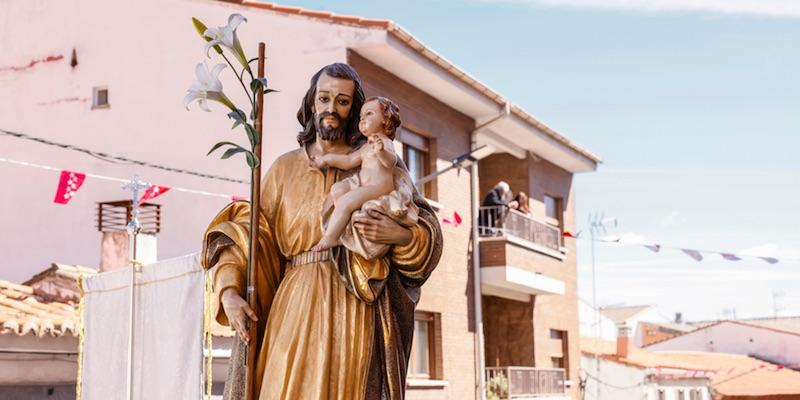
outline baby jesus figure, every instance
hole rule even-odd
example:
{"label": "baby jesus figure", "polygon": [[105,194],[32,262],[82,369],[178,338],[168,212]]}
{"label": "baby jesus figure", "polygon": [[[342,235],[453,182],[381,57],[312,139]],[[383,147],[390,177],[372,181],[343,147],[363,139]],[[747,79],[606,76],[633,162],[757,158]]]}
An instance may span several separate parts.
{"label": "baby jesus figure", "polygon": [[407,171],[398,160],[393,144],[396,131],[400,124],[399,109],[395,103],[385,97],[369,97],[363,105],[360,113],[359,131],[369,139],[366,144],[348,154],[328,154],[312,157],[312,165],[318,168],[330,166],[343,170],[349,170],[360,166],[359,172],[334,184],[323,208],[323,216],[332,203],[334,209],[322,238],[311,250],[317,251],[326,250],[338,245],[342,245],[368,259],[382,256],[390,246],[367,241],[352,227],[351,218],[354,212],[367,212],[372,210],[382,213],[406,227],[414,226],[417,221],[417,209],[412,200],[414,186]]}

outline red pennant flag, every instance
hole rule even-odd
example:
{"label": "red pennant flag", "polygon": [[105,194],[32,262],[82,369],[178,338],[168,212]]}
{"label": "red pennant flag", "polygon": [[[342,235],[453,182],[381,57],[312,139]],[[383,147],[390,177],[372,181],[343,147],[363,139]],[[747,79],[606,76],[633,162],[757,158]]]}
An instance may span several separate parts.
{"label": "red pennant flag", "polygon": [[728,253],[720,253],[722,257],[726,260],[731,261],[738,261],[742,259],[740,258],[734,254]]}
{"label": "red pennant flag", "polygon": [[699,251],[690,249],[681,249],[684,253],[698,262],[703,260],[703,256],[702,255]]}
{"label": "red pennant flag", "polygon": [[660,252],[661,246],[660,244],[654,244],[652,245],[644,245],[646,248],[656,253]]}
{"label": "red pennant flag", "polygon": [[82,185],[87,175],[81,173],[64,170],[62,170],[60,176],[58,188],[53,201],[59,204],[67,204],[74,196],[74,195]]}
{"label": "red pennant flag", "polygon": [[573,234],[572,233],[568,231],[564,231],[562,234],[563,237],[574,238],[576,239],[579,238],[579,237],[582,232],[583,231],[578,231],[577,233]]}
{"label": "red pennant flag", "polygon": [[169,187],[153,185],[146,190],[144,194],[139,201],[140,204],[148,200],[152,199],[161,195],[170,190]]}
{"label": "red pennant flag", "polygon": [[445,218],[441,221],[445,224],[451,224],[455,227],[457,227],[462,223],[462,219],[458,213],[454,211],[453,215],[453,219],[451,220],[447,218]]}

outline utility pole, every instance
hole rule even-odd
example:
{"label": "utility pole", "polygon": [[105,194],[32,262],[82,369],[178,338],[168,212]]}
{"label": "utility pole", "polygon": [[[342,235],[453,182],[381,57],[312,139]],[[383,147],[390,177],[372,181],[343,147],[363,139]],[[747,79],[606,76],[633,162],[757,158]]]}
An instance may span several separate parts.
{"label": "utility pole", "polygon": [[785,291],[779,289],[779,290],[772,290],[773,310],[773,316],[776,320],[780,312],[784,310],[784,306],[783,302],[785,295]]}
{"label": "utility pole", "polygon": [[[591,250],[592,290],[592,305],[594,316],[594,322],[595,340],[599,341],[602,337],[602,332],[600,324],[600,311],[597,304],[597,279],[595,257],[595,243],[598,236],[607,234],[607,230],[606,225],[612,222],[615,229],[618,221],[614,218],[606,218],[605,213],[595,214],[589,214],[588,222],[590,233]],[[596,350],[594,355],[595,363],[595,399],[601,399],[600,386],[600,360]]]}

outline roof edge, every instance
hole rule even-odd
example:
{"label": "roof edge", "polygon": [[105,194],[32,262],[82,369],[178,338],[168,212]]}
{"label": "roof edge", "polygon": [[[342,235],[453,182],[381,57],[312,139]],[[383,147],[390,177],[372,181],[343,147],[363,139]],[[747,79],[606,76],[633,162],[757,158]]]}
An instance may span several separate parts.
{"label": "roof edge", "polygon": [[[359,27],[385,30],[425,58],[442,68],[475,90],[500,106],[504,106],[509,101],[504,97],[464,71],[420,41],[403,28],[391,20],[385,19],[365,18],[349,15],[341,15],[327,11],[305,9],[300,7],[285,6],[274,3],[255,0],[215,0],[221,2],[235,4],[291,15],[295,15],[339,24]],[[565,136],[544,124],[522,108],[512,104],[511,109],[513,114],[520,118],[531,126],[565,146],[593,164],[596,170],[597,165],[603,162],[600,156],[577,144]]]}

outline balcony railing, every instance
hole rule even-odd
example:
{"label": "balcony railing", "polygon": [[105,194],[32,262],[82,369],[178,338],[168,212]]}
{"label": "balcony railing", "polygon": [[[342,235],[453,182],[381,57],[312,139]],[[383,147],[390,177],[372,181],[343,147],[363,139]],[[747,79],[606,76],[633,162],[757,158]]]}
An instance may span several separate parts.
{"label": "balcony railing", "polygon": [[564,369],[552,368],[518,367],[508,366],[510,367],[489,367],[485,368],[487,399],[517,399],[564,395],[566,374]]}
{"label": "balcony railing", "polygon": [[549,248],[558,251],[560,247],[561,237],[560,229],[535,220],[513,209],[510,209],[504,206],[482,206],[479,212],[479,235],[485,237],[504,235],[512,235],[520,238]]}

